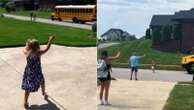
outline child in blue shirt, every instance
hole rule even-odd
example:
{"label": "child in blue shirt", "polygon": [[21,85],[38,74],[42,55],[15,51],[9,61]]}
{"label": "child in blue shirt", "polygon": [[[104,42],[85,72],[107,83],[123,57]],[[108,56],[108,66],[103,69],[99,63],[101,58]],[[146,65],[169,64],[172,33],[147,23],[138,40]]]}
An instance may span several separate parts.
{"label": "child in blue shirt", "polygon": [[129,62],[131,66],[131,75],[130,80],[132,80],[133,73],[135,72],[135,80],[139,80],[137,78],[137,74],[139,65],[139,61],[140,59],[145,57],[146,55],[145,54],[141,56],[137,56],[136,53],[132,53],[134,54],[129,58]]}

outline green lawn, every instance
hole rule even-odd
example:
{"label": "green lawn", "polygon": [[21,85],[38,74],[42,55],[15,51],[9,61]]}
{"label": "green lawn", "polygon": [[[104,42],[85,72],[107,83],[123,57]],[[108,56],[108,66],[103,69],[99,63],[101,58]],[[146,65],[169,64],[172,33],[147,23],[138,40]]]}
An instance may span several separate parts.
{"label": "green lawn", "polygon": [[6,10],[5,9],[0,7],[0,14],[6,12]]}
{"label": "green lawn", "polygon": [[[150,66],[152,59],[159,65],[157,67],[161,69],[173,69],[178,70],[182,69],[180,65],[181,57],[182,59],[183,54],[177,53],[170,53],[158,51],[151,48],[151,44],[152,44],[151,40],[134,40],[136,41],[131,41],[121,42],[121,44],[112,46],[105,49],[98,50],[98,53],[103,50],[108,50],[108,51],[110,55],[114,55],[115,50],[118,48],[122,49],[121,50],[121,55],[119,60],[113,62],[113,65],[117,67],[129,67],[128,64],[128,60],[130,56],[131,56],[134,51],[135,53],[136,51],[137,55],[143,55],[145,52],[146,56],[146,57],[142,59],[141,60],[141,64],[145,64],[140,66],[143,68],[150,68]],[[99,54],[98,55],[99,57]]]}
{"label": "green lawn", "polygon": [[0,47],[15,46],[24,45],[27,39],[30,38],[34,38],[38,39],[41,43],[46,43],[47,41],[48,36],[52,35],[52,34],[56,35],[56,38],[55,43],[58,44],[72,46],[95,46],[96,44],[96,38],[92,37],[93,33],[92,31],[88,30],[73,28],[72,28],[61,26],[47,24],[32,22],[28,21],[24,21],[16,20],[8,18],[0,18]]}
{"label": "green lawn", "polygon": [[24,16],[30,16],[30,14],[31,12],[35,13],[37,17],[50,19],[51,13],[53,12],[40,11],[13,11],[15,12],[11,12],[10,14]]}
{"label": "green lawn", "polygon": [[181,83],[177,84],[171,92],[169,97],[164,108],[164,110],[194,110],[194,83]]}

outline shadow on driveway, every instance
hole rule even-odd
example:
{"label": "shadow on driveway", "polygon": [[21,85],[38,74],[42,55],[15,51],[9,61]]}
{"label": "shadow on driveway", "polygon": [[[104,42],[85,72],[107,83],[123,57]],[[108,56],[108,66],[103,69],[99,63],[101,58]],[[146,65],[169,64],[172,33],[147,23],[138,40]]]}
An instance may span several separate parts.
{"label": "shadow on driveway", "polygon": [[68,110],[66,109],[61,109],[57,107],[57,106],[54,102],[54,101],[49,100],[51,99],[44,99],[48,102],[46,104],[40,105],[31,105],[29,109],[27,110]]}

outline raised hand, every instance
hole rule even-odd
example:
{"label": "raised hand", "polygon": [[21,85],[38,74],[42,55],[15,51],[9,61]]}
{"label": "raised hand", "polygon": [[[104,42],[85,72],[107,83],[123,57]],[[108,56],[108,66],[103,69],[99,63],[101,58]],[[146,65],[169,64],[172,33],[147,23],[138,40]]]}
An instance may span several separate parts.
{"label": "raised hand", "polygon": [[51,42],[55,39],[55,36],[50,36],[49,39],[50,43]]}

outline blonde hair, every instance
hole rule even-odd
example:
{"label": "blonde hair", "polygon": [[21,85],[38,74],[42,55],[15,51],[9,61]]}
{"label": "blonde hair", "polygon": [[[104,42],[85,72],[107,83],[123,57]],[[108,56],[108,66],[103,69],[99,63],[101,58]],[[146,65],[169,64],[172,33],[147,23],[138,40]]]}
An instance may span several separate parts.
{"label": "blonde hair", "polygon": [[30,49],[32,54],[33,53],[38,54],[38,53],[40,49],[40,45],[38,40],[36,39],[29,39],[27,40],[29,51]]}

